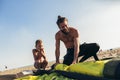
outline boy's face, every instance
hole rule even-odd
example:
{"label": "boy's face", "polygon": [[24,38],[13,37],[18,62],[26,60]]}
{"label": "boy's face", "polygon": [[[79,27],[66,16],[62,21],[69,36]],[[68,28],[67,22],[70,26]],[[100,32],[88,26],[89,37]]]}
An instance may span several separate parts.
{"label": "boy's face", "polygon": [[42,48],[43,44],[42,43],[38,43],[36,46],[36,49],[39,50]]}

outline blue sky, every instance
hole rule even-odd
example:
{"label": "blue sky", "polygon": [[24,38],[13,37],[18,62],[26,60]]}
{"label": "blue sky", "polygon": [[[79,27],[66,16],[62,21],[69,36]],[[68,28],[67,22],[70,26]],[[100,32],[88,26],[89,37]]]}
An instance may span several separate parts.
{"label": "blue sky", "polygon": [[[9,70],[10,69],[29,65],[32,65],[34,61],[32,53],[32,50],[34,47],[35,40],[40,39],[42,39],[44,44],[45,52],[46,50],[46,55],[49,61],[55,60],[55,36],[54,38],[55,33],[59,30],[56,24],[57,17],[58,15],[65,16],[67,19],[68,17],[69,25],[76,28],[80,31],[80,41],[81,43],[85,42],[92,43],[90,42],[95,42],[99,44],[102,50],[103,49],[107,49],[120,47],[120,36],[119,38],[120,30],[120,14],[120,1],[118,0],[58,0],[49,0],[51,1],[45,0],[0,0],[0,38],[1,36],[0,43],[0,56],[1,54],[0,61],[0,71],[5,70],[4,65],[7,65]],[[61,49],[61,58],[60,56],[61,60],[65,54],[66,50],[62,42]]]}

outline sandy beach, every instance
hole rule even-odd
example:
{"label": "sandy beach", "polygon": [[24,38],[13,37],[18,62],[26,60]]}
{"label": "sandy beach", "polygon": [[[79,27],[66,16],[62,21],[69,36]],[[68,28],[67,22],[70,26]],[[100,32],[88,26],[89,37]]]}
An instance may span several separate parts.
{"label": "sandy beach", "polygon": [[[28,70],[35,70],[35,68],[31,65],[32,66],[27,66],[19,68],[9,70],[1,71],[0,74],[0,80],[12,80],[18,77],[17,75],[16,77],[17,74],[23,71]],[[116,49],[103,50],[105,51],[100,50],[98,53],[99,60],[100,59],[109,58],[116,57],[120,56],[120,48],[114,48]],[[50,67],[54,62],[54,61],[50,62],[49,63]],[[87,61],[94,60],[92,57],[87,60]],[[20,77],[20,76],[19,75],[19,77]]]}

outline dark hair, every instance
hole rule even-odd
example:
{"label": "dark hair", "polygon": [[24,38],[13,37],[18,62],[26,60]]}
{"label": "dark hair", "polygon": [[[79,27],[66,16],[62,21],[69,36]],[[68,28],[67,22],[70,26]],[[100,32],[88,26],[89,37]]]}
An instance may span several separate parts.
{"label": "dark hair", "polygon": [[40,40],[36,40],[35,45],[36,46],[38,45],[36,44],[42,43],[42,40],[38,39]]}
{"label": "dark hair", "polygon": [[58,17],[57,22],[56,22],[59,27],[59,24],[65,21],[65,20],[68,21],[67,18],[63,17],[62,18],[59,14]]}

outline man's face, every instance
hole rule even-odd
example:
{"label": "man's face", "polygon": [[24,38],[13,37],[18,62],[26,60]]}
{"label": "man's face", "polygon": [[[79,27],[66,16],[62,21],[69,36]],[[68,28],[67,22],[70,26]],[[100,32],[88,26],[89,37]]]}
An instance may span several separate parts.
{"label": "man's face", "polygon": [[59,28],[61,31],[63,33],[67,35],[69,32],[68,22],[65,20],[65,21],[59,24]]}

